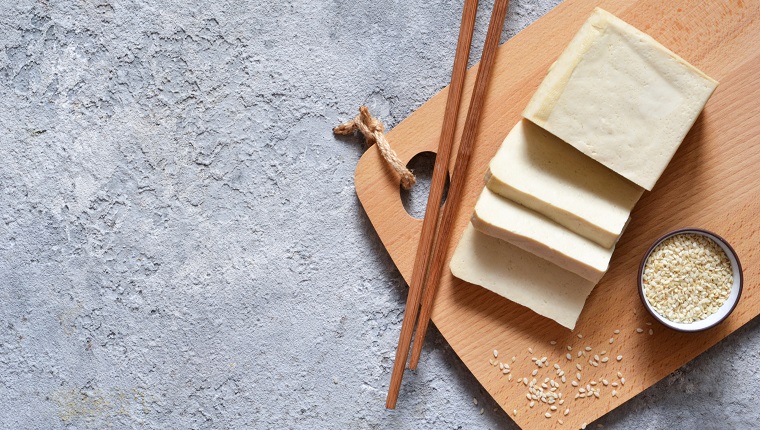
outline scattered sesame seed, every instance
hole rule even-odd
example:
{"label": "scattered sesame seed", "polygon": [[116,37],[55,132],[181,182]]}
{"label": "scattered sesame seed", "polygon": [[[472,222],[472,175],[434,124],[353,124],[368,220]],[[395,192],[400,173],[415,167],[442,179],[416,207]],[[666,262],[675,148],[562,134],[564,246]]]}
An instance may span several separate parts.
{"label": "scattered sesame seed", "polygon": [[611,337],[609,340],[609,344],[612,344],[614,342],[614,338]]}
{"label": "scattered sesame seed", "polygon": [[623,357],[622,355],[618,355],[616,359],[618,360],[616,361],[620,361],[624,358]]}
{"label": "scattered sesame seed", "polygon": [[553,340],[551,341],[550,342],[551,345],[556,345],[557,343],[557,342]]}
{"label": "scattered sesame seed", "polygon": [[572,351],[572,347],[568,345],[567,348],[568,351]]}
{"label": "scattered sesame seed", "polygon": [[594,396],[594,397],[599,398],[600,398],[600,394],[599,391],[595,391],[593,392]]}
{"label": "scattered sesame seed", "polygon": [[512,381],[513,378],[511,374],[508,376],[508,381]]}
{"label": "scattered sesame seed", "polygon": [[621,382],[622,385],[625,385],[625,378],[621,378],[620,382]]}
{"label": "scattered sesame seed", "polygon": [[637,328],[636,331],[638,333],[642,333],[644,330],[641,328]]}
{"label": "scattered sesame seed", "polygon": [[494,365],[494,361],[493,359],[489,359],[489,363],[490,365]]}
{"label": "scattered sesame seed", "polygon": [[577,356],[577,357],[581,357],[583,355],[583,351],[578,351]]}
{"label": "scattered sesame seed", "polygon": [[581,393],[585,393],[586,391],[586,389],[582,387],[577,390]]}
{"label": "scattered sesame seed", "polygon": [[614,382],[610,384],[614,387],[617,387],[618,385],[618,383],[616,382]]}
{"label": "scattered sesame seed", "polygon": [[566,356],[567,360],[572,360],[572,357],[570,353],[567,353]]}
{"label": "scattered sesame seed", "polygon": [[593,386],[597,385],[597,382],[596,381],[592,381],[591,380],[590,385]]}
{"label": "scattered sesame seed", "polygon": [[566,377],[563,375],[561,378],[562,383],[566,383]]}
{"label": "scattered sesame seed", "polygon": [[586,347],[585,348],[586,351],[591,351],[592,349],[592,347],[588,346]]}
{"label": "scattered sesame seed", "polygon": [[533,408],[535,404],[535,401],[531,400],[530,404],[529,405],[530,408]]}
{"label": "scattered sesame seed", "polygon": [[481,408],[480,411],[480,415],[483,415],[484,411],[484,408]]}
{"label": "scattered sesame seed", "polygon": [[619,334],[620,332],[619,328],[618,330],[617,328],[614,332],[614,334]]}
{"label": "scattered sesame seed", "polygon": [[562,419],[558,419],[558,423],[561,425],[565,424],[564,423]]}
{"label": "scattered sesame seed", "polygon": [[582,365],[580,363],[576,363],[576,367],[579,371],[582,370]]}
{"label": "scattered sesame seed", "polygon": [[507,374],[510,373],[510,369],[506,368],[505,367],[502,371],[503,374]]}
{"label": "scattered sesame seed", "polygon": [[563,405],[565,400],[563,399],[561,399],[558,403],[561,405]]}
{"label": "scattered sesame seed", "polygon": [[515,408],[513,411],[513,415],[516,416],[517,416],[517,411]]}
{"label": "scattered sesame seed", "polygon": [[607,386],[609,384],[608,380],[604,379],[602,381],[603,385]]}
{"label": "scattered sesame seed", "polygon": [[596,361],[600,361],[600,359],[598,355],[594,355],[594,360]]}
{"label": "scattered sesame seed", "polygon": [[560,368],[559,364],[557,364],[555,363],[553,367],[556,369],[560,369]]}
{"label": "scattered sesame seed", "polygon": [[577,387],[578,387],[578,383],[576,381],[572,381],[571,384],[572,386]]}
{"label": "scattered sesame seed", "polygon": [[648,335],[653,335],[654,332],[653,329],[649,329],[648,333],[650,334]]}
{"label": "scattered sesame seed", "polygon": [[511,360],[513,363],[516,361],[516,356],[513,356]]}
{"label": "scattered sesame seed", "polygon": [[617,391],[616,390],[612,390],[611,396],[612,395],[614,397],[618,396],[617,395]]}
{"label": "scattered sesame seed", "polygon": [[580,340],[581,338],[582,340],[583,336],[582,334],[578,334],[577,336]]}
{"label": "scattered sesame seed", "polygon": [[569,408],[565,409],[565,410],[563,414],[566,416],[570,413],[570,409]]}
{"label": "scattered sesame seed", "polygon": [[622,373],[618,371],[617,373],[617,377],[620,378],[622,378]]}
{"label": "scattered sesame seed", "polygon": [[576,377],[580,382],[581,378],[581,373],[579,372],[577,374],[576,372]]}
{"label": "scattered sesame seed", "polygon": [[602,350],[604,351],[601,351],[599,355],[604,355],[608,352],[606,350]]}
{"label": "scattered sesame seed", "polygon": [[498,352],[495,348],[493,351],[493,354],[496,359],[498,356]]}
{"label": "scattered sesame seed", "polygon": [[552,405],[550,408],[550,410],[555,411],[557,410],[557,406]]}
{"label": "scattered sesame seed", "polygon": [[581,426],[581,430],[585,430],[587,426],[587,423],[583,423]]}
{"label": "scattered sesame seed", "polygon": [[534,369],[532,373],[532,376],[536,376],[538,372],[538,369]]}
{"label": "scattered sesame seed", "polygon": [[533,350],[530,346],[528,349],[528,352],[532,354],[533,352]]}
{"label": "scattered sesame seed", "polygon": [[546,419],[547,418],[551,418],[551,413],[547,412],[545,414]]}
{"label": "scattered sesame seed", "polygon": [[528,380],[525,376],[522,381],[524,385],[528,386],[526,385],[528,385]]}

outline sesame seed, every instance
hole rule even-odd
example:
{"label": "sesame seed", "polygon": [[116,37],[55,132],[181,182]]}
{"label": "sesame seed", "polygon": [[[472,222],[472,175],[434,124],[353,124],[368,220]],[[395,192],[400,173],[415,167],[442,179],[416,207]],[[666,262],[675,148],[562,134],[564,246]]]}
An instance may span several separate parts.
{"label": "sesame seed", "polygon": [[566,381],[566,377],[563,375],[561,378],[562,383],[565,383]]}
{"label": "sesame seed", "polygon": [[588,346],[586,347],[585,348],[586,351],[590,351],[593,349],[589,346]]}
{"label": "sesame seed", "polygon": [[531,395],[530,393],[526,393],[526,396],[528,400],[531,400]]}
{"label": "sesame seed", "polygon": [[516,361],[516,356],[513,356],[511,360],[513,363]]}
{"label": "sesame seed", "polygon": [[551,418],[551,413],[547,412],[545,414],[546,419],[547,418]]}
{"label": "sesame seed", "polygon": [[498,356],[498,352],[495,348],[493,351],[493,354],[496,359]]}
{"label": "sesame seed", "polygon": [[594,359],[595,361],[599,361],[600,360],[598,355],[594,355]]}
{"label": "sesame seed", "polygon": [[653,335],[654,332],[653,329],[649,329],[648,333],[650,334],[648,335]]}
{"label": "sesame seed", "polygon": [[569,408],[565,409],[565,410],[563,414],[566,416],[570,413],[570,409]]}
{"label": "sesame seed", "polygon": [[489,363],[490,365],[494,365],[494,361],[493,359],[489,359]]}
{"label": "sesame seed", "polygon": [[572,347],[568,345],[567,347],[566,347],[568,351],[572,351]]}
{"label": "sesame seed", "polygon": [[550,410],[555,411],[557,410],[557,406],[552,405],[550,408]]}
{"label": "sesame seed", "polygon": [[602,350],[604,351],[601,351],[599,355],[604,355],[608,352],[606,350]]}
{"label": "sesame seed", "polygon": [[625,378],[621,378],[620,382],[621,382],[622,385],[625,385]]}
{"label": "sesame seed", "polygon": [[598,384],[597,383],[596,381],[592,381],[591,380],[590,385],[594,386]]}
{"label": "sesame seed", "polygon": [[517,411],[515,408],[513,411],[513,415],[516,416],[517,416]]}
{"label": "sesame seed", "polygon": [[565,404],[564,403],[564,399],[561,399],[558,403],[561,405]]}
{"label": "sesame seed", "polygon": [[581,430],[585,430],[587,426],[587,423],[583,423],[581,426]]}
{"label": "sesame seed", "polygon": [[533,352],[533,350],[530,346],[528,349],[528,352],[532,354]]}
{"label": "sesame seed", "polygon": [[478,401],[477,398],[473,398],[473,404],[477,406],[478,405]]}
{"label": "sesame seed", "polygon": [[577,356],[577,357],[581,357],[583,355],[583,351],[578,351]]}
{"label": "sesame seed", "polygon": [[620,378],[622,378],[622,373],[618,371],[617,373],[617,377]]}
{"label": "sesame seed", "polygon": [[535,401],[531,400],[530,404],[529,405],[530,408],[533,408],[535,404]]}
{"label": "sesame seed", "polygon": [[528,380],[525,376],[522,381],[524,385],[528,386],[526,385],[528,385]]}
{"label": "sesame seed", "polygon": [[617,395],[617,391],[616,390],[612,390],[611,396],[612,395],[614,397],[618,396]]}
{"label": "sesame seed", "polygon": [[553,340],[551,341],[550,342],[551,345],[556,345],[557,343],[557,342]]}
{"label": "sesame seed", "polygon": [[609,384],[608,380],[604,379],[603,378],[602,384],[603,382],[603,385],[607,386]]}
{"label": "sesame seed", "polygon": [[557,364],[555,363],[553,367],[556,369],[560,369],[560,368],[559,364]]}
{"label": "sesame seed", "polygon": [[570,353],[567,353],[566,356],[567,360],[572,360],[572,357]]}
{"label": "sesame seed", "polygon": [[637,328],[636,331],[638,333],[642,333],[644,330],[641,328]]}
{"label": "sesame seed", "polygon": [[586,391],[586,389],[582,387],[577,390],[581,393],[585,393]]}
{"label": "sesame seed", "polygon": [[480,415],[483,415],[484,411],[484,408],[481,408],[480,411]]}
{"label": "sesame seed", "polygon": [[581,338],[582,340],[583,336],[582,334],[578,334],[577,336],[580,340]]}
{"label": "sesame seed", "polygon": [[599,391],[594,391],[593,393],[594,397],[599,398],[600,398],[600,394]]}
{"label": "sesame seed", "polygon": [[577,374],[576,372],[576,377],[580,382],[581,378],[581,373],[579,372]]}
{"label": "sesame seed", "polygon": [[578,387],[578,383],[576,381],[572,381],[571,384],[572,386],[577,387]]}
{"label": "sesame seed", "polygon": [[561,425],[565,424],[564,423],[562,419],[558,419],[558,423]]}
{"label": "sesame seed", "polygon": [[620,361],[624,358],[623,357],[622,355],[618,355],[616,359],[618,360],[616,361]]}
{"label": "sesame seed", "polygon": [[619,328],[618,330],[617,328],[614,332],[614,334],[619,334],[620,332]]}
{"label": "sesame seed", "polygon": [[532,373],[533,376],[536,376],[538,372],[538,369],[534,369]]}
{"label": "sesame seed", "polygon": [[618,383],[616,382],[614,382],[610,384],[614,387],[617,387],[618,385]]}
{"label": "sesame seed", "polygon": [[605,363],[609,361],[609,357],[603,357],[601,361],[603,363]]}
{"label": "sesame seed", "polygon": [[582,365],[580,363],[576,363],[576,367],[579,371],[582,370]]}
{"label": "sesame seed", "polygon": [[512,381],[513,378],[511,374],[508,376],[508,381]]}
{"label": "sesame seed", "polygon": [[506,374],[510,373],[510,369],[506,368],[502,370],[503,375],[504,374]]}
{"label": "sesame seed", "polygon": [[609,340],[609,344],[612,344],[614,342],[614,338],[611,337]]}

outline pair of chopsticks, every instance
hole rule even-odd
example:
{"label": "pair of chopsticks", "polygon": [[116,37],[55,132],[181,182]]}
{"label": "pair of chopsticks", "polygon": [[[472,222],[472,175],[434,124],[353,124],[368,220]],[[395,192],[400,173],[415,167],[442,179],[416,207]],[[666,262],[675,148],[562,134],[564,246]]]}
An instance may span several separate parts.
{"label": "pair of chopsticks", "polygon": [[[414,332],[414,322],[418,324],[409,366],[413,371],[417,367],[432,309],[433,302],[444,264],[452,225],[458,208],[468,163],[470,158],[485,97],[485,92],[490,76],[508,7],[508,0],[495,0],[480,63],[449,188],[447,200],[441,222],[438,226],[439,213],[454,136],[462,90],[474,27],[478,0],[465,0],[461,25],[443,123],[420,240],[415,258],[414,268],[386,403],[386,408],[391,409],[395,408]],[[425,292],[420,311],[419,307],[424,285]],[[438,238],[433,247],[437,226]]]}

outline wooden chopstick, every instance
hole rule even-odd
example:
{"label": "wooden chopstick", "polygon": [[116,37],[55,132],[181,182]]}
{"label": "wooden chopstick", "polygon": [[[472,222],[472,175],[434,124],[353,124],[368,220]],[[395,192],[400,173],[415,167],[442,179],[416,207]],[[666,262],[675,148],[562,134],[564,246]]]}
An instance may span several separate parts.
{"label": "wooden chopstick", "polygon": [[448,245],[454,219],[459,207],[467,168],[473,148],[486,91],[493,66],[508,7],[508,0],[496,0],[494,6],[479,67],[461,140],[442,218],[438,232],[438,236],[424,289],[425,291],[416,332],[416,336],[409,365],[410,369],[416,369],[420,356],[432,310],[432,306],[445,262]]}
{"label": "wooden chopstick", "polygon": [[435,235],[448,168],[448,164],[452,148],[464,81],[473,33],[477,9],[478,0],[466,0],[463,8],[462,19],[444,116],[443,126],[440,137],[422,229],[414,264],[413,274],[408,296],[386,402],[386,407],[390,409],[395,408],[405,368],[418,311],[422,290]]}

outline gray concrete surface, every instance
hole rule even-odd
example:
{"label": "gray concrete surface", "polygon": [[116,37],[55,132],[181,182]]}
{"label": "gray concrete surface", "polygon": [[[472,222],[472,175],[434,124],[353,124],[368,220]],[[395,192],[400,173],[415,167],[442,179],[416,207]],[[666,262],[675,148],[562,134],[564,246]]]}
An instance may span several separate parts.
{"label": "gray concrete surface", "polygon": [[[360,207],[353,188],[353,170],[364,149],[359,138],[333,138],[330,129],[367,103],[391,128],[448,83],[462,2],[442,1],[227,1],[39,0],[3,1],[0,10],[0,274],[0,429],[190,428],[352,428],[413,429],[514,428],[435,330],[428,338],[419,372],[407,374],[397,411],[385,411],[384,402],[407,289]],[[756,320],[696,360],[598,422],[611,429],[720,428],[758,428],[757,399],[760,329]],[[553,7],[557,0],[514,0],[503,36],[505,40]],[[474,52],[480,51],[492,2],[482,2]],[[424,186],[409,198],[420,210]]]}

